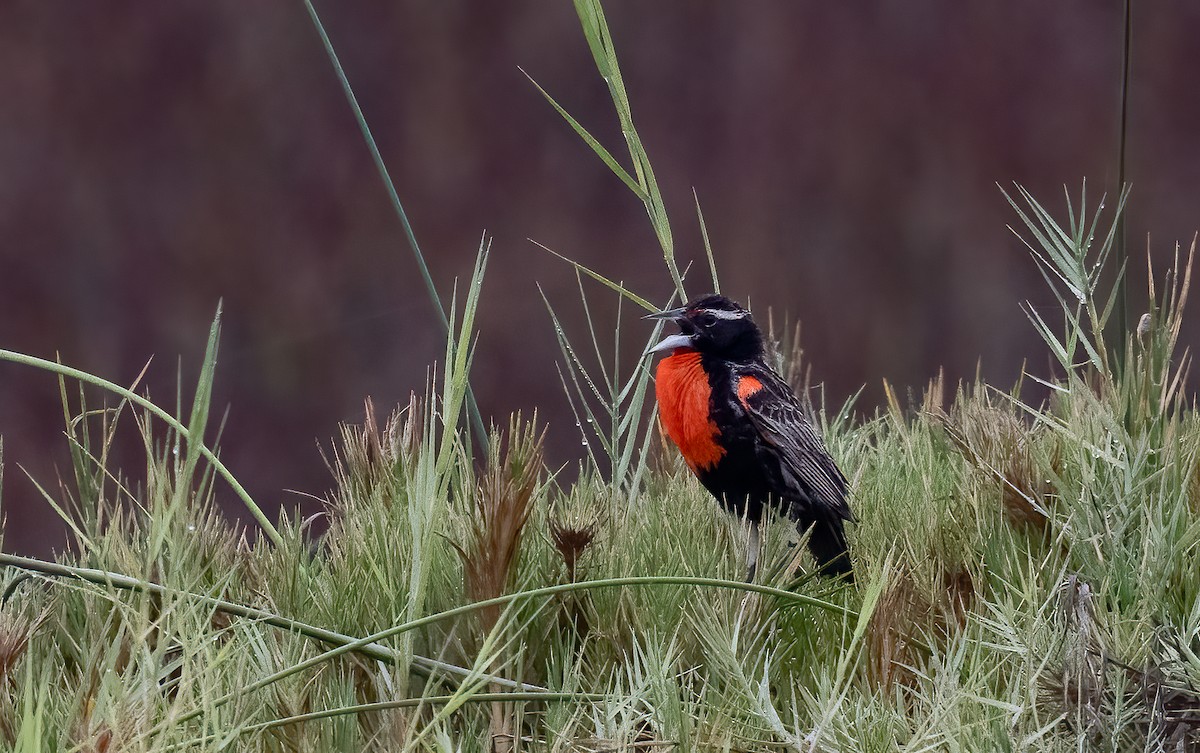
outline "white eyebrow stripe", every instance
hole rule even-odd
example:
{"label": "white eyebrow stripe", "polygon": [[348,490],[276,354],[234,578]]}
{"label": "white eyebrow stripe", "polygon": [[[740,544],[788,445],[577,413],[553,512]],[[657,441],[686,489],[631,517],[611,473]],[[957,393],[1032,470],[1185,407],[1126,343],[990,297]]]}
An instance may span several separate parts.
{"label": "white eyebrow stripe", "polygon": [[720,309],[703,309],[702,312],[713,315],[716,319],[731,320],[744,318],[750,313],[747,311],[731,311]]}

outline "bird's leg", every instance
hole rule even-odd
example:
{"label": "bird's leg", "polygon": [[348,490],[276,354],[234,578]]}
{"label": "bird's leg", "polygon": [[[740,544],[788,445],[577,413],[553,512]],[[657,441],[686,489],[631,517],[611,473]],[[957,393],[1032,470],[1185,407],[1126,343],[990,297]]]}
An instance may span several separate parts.
{"label": "bird's leg", "polygon": [[757,568],[761,545],[761,534],[759,521],[751,520],[750,523],[748,552],[747,556],[748,562],[747,582],[753,582],[757,572]]}

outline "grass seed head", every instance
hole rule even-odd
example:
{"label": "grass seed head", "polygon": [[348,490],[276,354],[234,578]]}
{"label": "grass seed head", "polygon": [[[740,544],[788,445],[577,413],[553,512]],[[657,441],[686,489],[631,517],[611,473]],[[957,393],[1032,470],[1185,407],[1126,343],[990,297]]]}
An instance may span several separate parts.
{"label": "grass seed head", "polygon": [[[473,600],[487,600],[504,594],[518,556],[524,530],[530,516],[544,463],[544,430],[539,432],[536,427],[536,417],[526,425],[517,414],[511,419],[504,449],[502,454],[500,437],[493,435],[487,467],[479,480],[474,497],[474,514],[468,540],[460,549],[468,594]],[[490,632],[499,617],[499,606],[480,611],[485,632]]]}
{"label": "grass seed head", "polygon": [[597,530],[597,525],[595,521],[581,524],[575,523],[568,523],[556,516],[551,516],[548,520],[548,524],[551,540],[566,566],[569,581],[573,583],[576,579],[578,562],[581,556],[594,542]]}

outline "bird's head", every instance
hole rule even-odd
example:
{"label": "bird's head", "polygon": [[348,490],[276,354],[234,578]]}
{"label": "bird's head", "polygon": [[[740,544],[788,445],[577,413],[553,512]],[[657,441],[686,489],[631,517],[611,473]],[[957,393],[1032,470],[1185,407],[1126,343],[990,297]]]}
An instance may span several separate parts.
{"label": "bird's head", "polygon": [[683,307],[652,314],[645,318],[670,320],[678,324],[680,332],[666,337],[651,349],[650,353],[688,349],[734,361],[748,361],[763,357],[763,338],[749,311],[729,299],[719,295],[708,295],[695,300]]}

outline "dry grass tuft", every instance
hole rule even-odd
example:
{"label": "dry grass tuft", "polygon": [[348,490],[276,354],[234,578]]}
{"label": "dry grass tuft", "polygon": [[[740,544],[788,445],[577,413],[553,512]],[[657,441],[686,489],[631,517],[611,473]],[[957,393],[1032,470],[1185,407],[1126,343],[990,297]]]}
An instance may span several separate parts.
{"label": "dry grass tuft", "polygon": [[1150,667],[1143,671],[1124,666],[1127,679],[1136,690],[1136,699],[1141,703],[1135,707],[1140,711],[1137,726],[1144,730],[1145,737],[1154,743],[1149,749],[1195,753],[1200,750],[1200,689],[1180,678],[1167,676],[1160,668]]}
{"label": "dry grass tuft", "polygon": [[1073,731],[1095,742],[1105,730],[1106,652],[1096,617],[1093,592],[1089,585],[1074,575],[1070,575],[1062,585],[1058,613],[1063,629],[1063,658],[1061,666],[1042,679],[1043,703],[1064,716],[1064,723]]}
{"label": "dry grass tuft", "polygon": [[[578,563],[581,556],[594,542],[599,524],[598,519],[584,523],[568,523],[552,512],[547,522],[551,540],[566,567],[568,582],[576,582],[578,573]],[[565,632],[573,632],[576,637],[586,636],[590,629],[584,605],[587,599],[587,594],[572,593],[560,595],[560,628]]]}
{"label": "dry grass tuft", "polygon": [[567,571],[568,582],[576,582],[578,563],[581,556],[594,542],[599,522],[594,520],[586,523],[568,523],[561,518],[552,514],[547,523],[552,543],[562,559]]}
{"label": "dry grass tuft", "polygon": [[1191,470],[1187,482],[1188,491],[1187,495],[1190,511],[1195,515],[1200,516],[1200,462],[1193,462]]}
{"label": "dry grass tuft", "polygon": [[944,600],[941,613],[945,627],[947,633],[965,628],[969,614],[974,607],[977,595],[975,581],[968,570],[964,566],[952,572],[943,572],[942,577],[943,594]]}
{"label": "dry grass tuft", "polygon": [[[503,453],[500,438],[493,433],[487,467],[479,480],[474,499],[474,512],[468,541],[462,546],[456,546],[463,561],[465,586],[469,597],[477,602],[504,595],[515,571],[524,531],[529,519],[544,466],[544,429],[538,432],[536,416],[526,425],[518,414],[511,418]],[[513,751],[516,730],[519,726],[515,704],[492,702],[490,706],[489,737],[493,751]],[[481,634],[487,636],[496,628],[500,615],[500,606],[492,605],[479,611]]]}
{"label": "dry grass tuft", "polygon": [[120,749],[124,745],[114,734],[112,729],[104,722],[91,720],[89,714],[78,721],[71,735],[77,750],[83,753],[106,753]]}
{"label": "dry grass tuft", "polygon": [[16,713],[15,702],[17,682],[16,671],[21,659],[25,656],[32,634],[41,626],[50,614],[50,607],[45,608],[35,615],[4,602],[0,607],[0,732],[10,744],[15,743],[16,729],[15,715]]}
{"label": "dry grass tuft", "polygon": [[69,750],[85,753],[111,753],[128,750],[140,750],[139,737],[153,725],[150,721],[149,699],[130,696],[107,699],[108,709],[103,713],[97,713],[99,694],[93,689],[83,697],[82,702],[68,728]]}
{"label": "dry grass tuft", "polygon": [[1051,714],[1061,714],[1063,726],[1073,734],[1085,738],[1094,745],[1136,746],[1140,749],[1174,751],[1200,751],[1200,691],[1184,669],[1175,670],[1181,656],[1196,656],[1189,647],[1171,639],[1160,639],[1156,655],[1148,660],[1145,669],[1138,669],[1113,657],[1107,645],[1102,625],[1096,612],[1093,589],[1075,575],[1070,575],[1063,584],[1058,616],[1063,629],[1063,658],[1061,664],[1041,678],[1041,701]]}
{"label": "dry grass tuft", "polygon": [[[371,489],[389,489],[398,465],[402,467],[413,462],[420,452],[424,429],[424,405],[415,392],[410,394],[407,405],[395,411],[381,428],[373,401],[369,396],[364,402],[364,421],[362,426],[344,425],[342,429],[341,453],[335,451],[332,459],[326,457],[326,462],[341,488],[355,496]],[[333,514],[346,512],[336,508],[336,499],[328,503]],[[384,502],[391,505],[394,501],[390,495],[385,495]]]}
{"label": "dry grass tuft", "polygon": [[876,686],[887,691],[897,686],[914,686],[917,662],[927,653],[922,645],[923,640],[915,631],[930,624],[932,605],[930,599],[917,588],[909,571],[900,573],[880,598],[879,603],[872,616],[866,639],[869,677]]}
{"label": "dry grass tuft", "polygon": [[[544,466],[544,432],[536,429],[536,417],[526,425],[517,414],[511,420],[502,455],[500,438],[493,436],[487,467],[479,481],[474,500],[474,514],[469,541],[458,550],[463,560],[465,580],[468,596],[478,601],[494,598],[504,594],[518,556],[524,530],[533,508],[533,501]],[[498,606],[480,610],[480,616],[484,633],[490,632],[496,625],[500,611]]]}
{"label": "dry grass tuft", "polygon": [[953,572],[943,570],[939,576],[940,584],[931,589],[923,589],[910,569],[902,571],[883,594],[871,618],[867,634],[868,677],[879,689],[890,690],[896,686],[915,687],[919,669],[929,656],[930,640],[946,641],[966,626],[967,616],[975,601],[974,579],[964,567]]}
{"label": "dry grass tuft", "polygon": [[959,399],[949,414],[938,407],[927,412],[941,425],[953,445],[971,465],[987,474],[999,483],[1001,492],[1001,506],[1005,517],[1014,528],[1029,533],[1044,534],[1047,529],[1053,484],[1047,476],[1059,474],[1061,466],[1061,453],[1057,444],[1052,447],[1049,468],[1044,467],[1035,455],[1033,443],[1037,437],[1025,422],[1011,412],[991,406],[985,395],[972,399]]}

